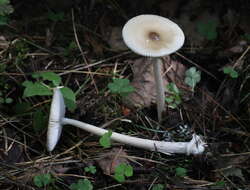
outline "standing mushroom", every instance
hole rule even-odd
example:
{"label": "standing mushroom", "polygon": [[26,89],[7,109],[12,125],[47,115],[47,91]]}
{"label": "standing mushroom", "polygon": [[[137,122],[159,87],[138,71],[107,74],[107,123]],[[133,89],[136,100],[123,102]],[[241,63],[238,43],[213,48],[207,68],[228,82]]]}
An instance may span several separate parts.
{"label": "standing mushroom", "polygon": [[181,48],[184,42],[185,37],[183,32],[177,24],[166,18],[160,16],[154,15],[139,15],[129,20],[124,26],[122,32],[123,39],[126,45],[134,52],[140,55],[152,58],[154,73],[156,84],[156,97],[158,117],[159,122],[163,121],[162,120],[162,114],[164,110],[165,106],[165,88],[163,84],[162,76],[162,61],[161,57],[168,55],[176,51]]}
{"label": "standing mushroom", "polygon": [[[121,134],[112,131],[111,139],[115,141],[137,147],[142,148],[153,151],[155,151],[167,154],[172,154],[176,153],[189,155],[192,154],[196,155],[204,152],[206,144],[202,140],[198,135],[194,134],[190,142],[169,142],[152,140],[139,138]],[[48,151],[52,151],[55,147],[60,137],[63,125],[71,125],[77,127],[94,134],[100,136],[104,134],[109,131],[83,122],[81,122],[73,119],[65,118],[65,109],[64,100],[60,90],[60,88],[55,88],[51,105],[49,121],[47,137],[47,147]]]}

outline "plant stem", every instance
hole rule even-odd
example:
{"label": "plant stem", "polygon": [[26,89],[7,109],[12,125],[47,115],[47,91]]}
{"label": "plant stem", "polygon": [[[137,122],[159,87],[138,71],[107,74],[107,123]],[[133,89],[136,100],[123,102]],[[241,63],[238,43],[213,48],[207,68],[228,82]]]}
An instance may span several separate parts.
{"label": "plant stem", "polygon": [[165,109],[165,91],[163,81],[161,74],[162,62],[161,58],[153,58],[153,64],[154,74],[156,85],[156,97],[157,107],[158,121],[161,122],[162,120],[162,114]]}
{"label": "plant stem", "polygon": [[[200,140],[200,137],[196,135],[193,135],[193,139],[189,142],[172,142],[158,141],[133,137],[126,135],[121,134],[114,132],[112,132],[111,139],[115,141],[129,145],[140,148],[146,149],[151,151],[155,151],[167,154],[180,153],[189,155],[190,154],[200,154],[204,151],[204,147],[202,146],[206,143],[200,142],[196,143],[196,140]],[[89,124],[72,119],[67,118],[63,118],[62,121],[62,125],[72,125],[99,136],[101,136],[109,131]],[[200,147],[199,143],[202,145]]]}

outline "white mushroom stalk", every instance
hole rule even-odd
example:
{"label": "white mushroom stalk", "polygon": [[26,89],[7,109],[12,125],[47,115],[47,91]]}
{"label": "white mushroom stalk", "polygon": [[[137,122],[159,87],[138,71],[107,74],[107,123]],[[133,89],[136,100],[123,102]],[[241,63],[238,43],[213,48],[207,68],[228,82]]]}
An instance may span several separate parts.
{"label": "white mushroom stalk", "polygon": [[[204,152],[206,144],[199,135],[193,134],[193,139],[189,142],[169,142],[152,140],[134,137],[127,135],[120,134],[112,131],[111,139],[115,141],[136,147],[141,148],[152,151],[160,152],[166,154],[176,154],[174,153],[192,155],[202,154]],[[50,115],[49,122],[47,137],[47,147],[48,151],[52,151],[55,147],[60,137],[61,132],[63,125],[71,125],[82,129],[96,135],[101,136],[109,131],[89,124],[72,119],[66,118],[64,116],[65,111],[65,107],[63,97],[59,88],[55,88],[53,97],[51,105],[51,111]]]}
{"label": "white mushroom stalk", "polygon": [[183,32],[177,24],[166,18],[160,16],[154,15],[140,15],[131,19],[124,25],[122,33],[123,39],[125,43],[131,50],[140,55],[152,58],[155,78],[156,84],[156,95],[158,119],[160,123],[162,119],[162,114],[165,109],[165,88],[163,84],[162,75],[162,62],[161,57],[168,55],[176,51],[181,48],[184,43],[185,37]]}

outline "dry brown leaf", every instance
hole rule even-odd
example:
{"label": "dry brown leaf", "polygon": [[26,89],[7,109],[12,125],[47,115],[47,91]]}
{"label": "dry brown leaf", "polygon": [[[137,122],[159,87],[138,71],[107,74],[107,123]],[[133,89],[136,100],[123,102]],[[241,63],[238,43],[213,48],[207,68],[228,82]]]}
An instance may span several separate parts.
{"label": "dry brown leaf", "polygon": [[242,40],[238,42],[238,44],[230,48],[229,49],[230,52],[235,53],[241,53],[245,50],[247,46],[247,42],[243,40]]}
{"label": "dry brown leaf", "polygon": [[30,183],[36,175],[37,176],[43,174],[51,173],[51,174],[56,176],[57,175],[63,174],[67,172],[67,171],[71,169],[70,167],[66,167],[62,165],[52,165],[44,163],[38,163],[33,166],[34,167],[29,167],[27,171],[26,169],[25,172],[21,173],[20,174],[15,176],[17,181],[19,181],[26,184],[26,183]]}
{"label": "dry brown leaf", "polygon": [[113,174],[116,167],[117,166],[122,163],[124,163],[129,164],[128,159],[126,157],[128,156],[126,152],[122,149],[117,148],[113,148],[110,152],[103,154],[99,160],[97,160],[97,162],[102,170],[104,174],[109,175]]}
{"label": "dry brown leaf", "polygon": [[112,49],[118,51],[122,50],[126,50],[128,49],[124,42],[122,38],[122,28],[120,27],[113,27],[109,29],[110,31],[106,34],[105,38]]}
{"label": "dry brown leaf", "polygon": [[[135,91],[127,96],[124,100],[124,102],[127,106],[132,107],[148,107],[153,103],[155,103],[156,96],[155,81],[154,77],[153,66],[151,63],[151,59],[147,58],[141,58],[136,60],[131,64],[131,65],[133,72],[133,76],[134,76],[133,80],[131,84],[135,89]],[[188,88],[183,82],[184,80],[186,68],[184,65],[177,61],[172,60],[169,56],[168,56],[163,59],[162,69],[163,81],[165,87],[169,82],[173,82],[180,88],[184,87]]]}
{"label": "dry brown leaf", "polygon": [[93,37],[94,36],[88,33],[85,33],[85,39],[92,48],[94,53],[97,55],[103,55],[104,47],[104,45],[100,41]]}
{"label": "dry brown leaf", "polygon": [[0,49],[7,49],[9,47],[10,43],[11,42],[8,42],[4,36],[0,36]]}

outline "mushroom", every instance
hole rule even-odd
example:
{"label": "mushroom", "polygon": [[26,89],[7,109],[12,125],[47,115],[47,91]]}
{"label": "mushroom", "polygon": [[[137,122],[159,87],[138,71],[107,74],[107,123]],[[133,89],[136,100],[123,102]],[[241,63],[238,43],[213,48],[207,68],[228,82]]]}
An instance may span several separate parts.
{"label": "mushroom", "polygon": [[162,114],[165,108],[165,89],[163,83],[162,76],[162,71],[161,67],[162,61],[161,57],[168,55],[176,51],[181,48],[184,42],[185,37],[183,32],[177,24],[166,18],[160,16],[154,15],[139,15],[129,20],[124,26],[122,32],[123,39],[126,45],[134,52],[140,55],[152,58],[154,73],[156,84],[156,97],[158,117],[160,123],[162,119]]}
{"label": "mushroom", "polygon": [[[196,154],[201,154],[204,152],[206,144],[199,135],[193,134],[193,137],[190,142],[169,142],[152,140],[134,137],[127,135],[120,134],[112,131],[111,139],[118,142],[152,151],[160,152],[166,154],[172,154],[177,153],[190,155],[191,154],[198,155]],[[63,125],[71,125],[77,127],[94,134],[100,136],[101,136],[109,131],[83,122],[78,121],[73,119],[65,118],[64,113],[65,115],[65,109],[64,100],[60,90],[60,88],[54,88],[54,92],[50,110],[50,114],[49,121],[47,137],[47,147],[48,151],[52,151],[55,147],[60,137]]]}
{"label": "mushroom", "polygon": [[65,106],[64,99],[60,90],[61,87],[58,87],[53,89],[53,96],[51,105],[50,110],[49,121],[47,135],[47,147],[48,151],[52,151],[55,147],[60,138],[62,129],[63,121],[65,114]]}

